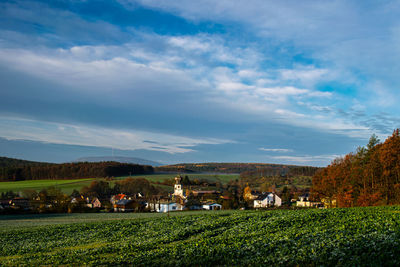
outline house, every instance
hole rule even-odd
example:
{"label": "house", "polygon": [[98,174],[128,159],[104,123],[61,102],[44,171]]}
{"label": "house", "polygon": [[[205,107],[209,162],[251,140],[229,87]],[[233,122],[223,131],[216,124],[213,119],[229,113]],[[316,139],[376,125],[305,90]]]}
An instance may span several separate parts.
{"label": "house", "polygon": [[326,198],[322,198],[321,201],[324,207],[329,208],[333,208],[338,207],[337,205],[337,201],[335,197],[324,197]]}
{"label": "house", "polygon": [[265,193],[261,194],[255,199],[253,204],[254,208],[263,208],[273,206],[281,206],[282,204],[282,200],[276,193],[270,192],[269,193]]}
{"label": "house", "polygon": [[321,202],[314,202],[310,201],[308,192],[306,194],[299,196],[299,200],[296,201],[296,206],[301,207],[319,207],[323,206]]}
{"label": "house", "polygon": [[84,197],[82,195],[78,197],[73,197],[71,200],[71,204],[75,204],[73,205],[78,206],[83,207],[87,205],[87,203]]}
{"label": "house", "polygon": [[206,203],[202,205],[202,209],[205,210],[220,210],[222,209],[222,205],[221,205],[217,203]]}
{"label": "house", "polygon": [[309,200],[309,194],[307,193],[308,194],[304,194],[300,196],[299,195],[299,200],[296,201],[296,206],[301,207],[311,207],[311,202]]}
{"label": "house", "polygon": [[110,200],[110,202],[113,206],[114,205],[120,200],[125,199],[128,197],[124,194],[116,194],[118,195],[113,195]]}
{"label": "house", "polygon": [[90,208],[101,208],[101,204],[100,200],[96,197],[92,198],[87,197],[86,200],[86,204],[87,202],[86,206]]}
{"label": "house", "polygon": [[147,208],[153,211],[160,212],[183,211],[182,210],[184,209],[184,205],[174,202],[169,203],[164,201],[156,203],[147,203],[146,208]]}

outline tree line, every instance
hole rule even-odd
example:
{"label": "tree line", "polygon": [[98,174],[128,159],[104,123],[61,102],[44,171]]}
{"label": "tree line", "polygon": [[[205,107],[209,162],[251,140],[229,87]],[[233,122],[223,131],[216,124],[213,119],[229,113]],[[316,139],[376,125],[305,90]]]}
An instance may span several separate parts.
{"label": "tree line", "polygon": [[51,163],[39,162],[31,161],[18,159],[5,157],[0,157],[0,167],[12,167],[31,166],[48,165]]}
{"label": "tree line", "polygon": [[155,172],[152,166],[133,164],[110,162],[99,162],[95,163],[87,162],[80,162],[78,163],[48,164],[44,164],[23,166],[15,166],[0,167],[0,181],[15,181],[28,180],[51,179],[73,179],[97,177],[104,177],[121,176],[139,174],[149,174]]}
{"label": "tree line", "polygon": [[317,172],[313,178],[312,193],[313,197],[317,199],[327,199],[331,202],[335,201],[338,207],[365,206],[380,205],[400,204],[400,132],[398,128],[382,144],[375,134],[370,139],[366,147],[359,147],[356,152],[352,152],[341,158],[337,158],[327,167]]}
{"label": "tree line", "polygon": [[299,175],[312,176],[318,168],[314,167],[305,166],[285,165],[279,164],[257,163],[185,163],[187,164],[165,165],[166,166],[155,167],[155,171],[160,172],[188,173],[198,172],[199,173],[241,173],[245,172],[244,176],[245,175],[275,176],[284,175]]}

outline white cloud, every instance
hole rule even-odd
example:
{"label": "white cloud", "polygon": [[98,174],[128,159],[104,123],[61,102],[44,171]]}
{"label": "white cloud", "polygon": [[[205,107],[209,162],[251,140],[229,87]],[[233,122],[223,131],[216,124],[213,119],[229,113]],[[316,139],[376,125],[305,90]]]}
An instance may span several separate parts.
{"label": "white cloud", "polygon": [[290,80],[297,81],[303,84],[311,85],[316,83],[318,81],[323,79],[324,77],[328,72],[328,70],[324,69],[317,69],[313,67],[298,67],[300,68],[290,69],[285,69],[279,70],[280,75],[281,79],[286,80]]}
{"label": "white cloud", "polygon": [[[315,114],[308,114],[303,105],[298,105],[314,98],[325,99],[333,98],[333,93],[292,85],[292,80],[297,80],[305,84],[310,81],[314,82],[325,77],[328,70],[304,65],[296,66],[292,69],[263,70],[260,64],[262,57],[255,57],[260,53],[251,47],[245,49],[229,46],[218,36],[204,35],[175,37],[146,34],[143,38],[147,40],[142,43],[132,41],[118,46],[74,46],[68,49],[43,49],[36,51],[21,49],[0,49],[0,64],[56,83],[65,85],[76,92],[96,95],[100,92],[108,96],[107,101],[111,104],[115,99],[115,105],[129,102],[125,96],[128,91],[139,96],[143,93],[184,95],[183,99],[191,92],[196,92],[196,102],[210,104],[239,112],[245,115],[250,114],[266,121],[276,121],[287,124],[327,131],[353,136],[359,131],[359,126],[353,122],[339,121],[331,115],[327,118],[325,110],[311,109]],[[161,45],[161,50],[153,49],[150,44],[156,41]],[[221,67],[222,64],[235,62],[235,67]],[[323,105],[329,108],[337,103],[333,100]]]}
{"label": "white cloud", "polygon": [[290,162],[301,164],[306,163],[325,163],[329,162],[338,157],[340,157],[340,155],[317,155],[313,156],[307,155],[303,155],[305,156],[269,156],[267,157],[276,160]]}
{"label": "white cloud", "polygon": [[199,145],[215,145],[229,143],[234,141],[211,138],[193,138],[168,134],[128,129],[114,129],[94,126],[65,124],[41,121],[30,120],[12,117],[0,117],[0,137],[10,140],[27,140],[58,144],[89,146],[112,148],[123,150],[137,150],[139,149],[165,152],[170,154],[191,152],[195,151],[193,148]]}
{"label": "white cloud", "polygon": [[283,152],[281,153],[293,152],[293,150],[292,149],[278,148],[259,148],[259,150],[269,152]]}
{"label": "white cloud", "polygon": [[306,115],[299,113],[294,112],[287,110],[281,109],[277,109],[276,108],[275,113],[286,117],[291,119],[295,118],[299,118],[306,117]]}
{"label": "white cloud", "polygon": [[193,50],[196,52],[207,52],[210,50],[211,46],[209,43],[205,42],[198,38],[190,37],[172,37],[167,41],[174,46],[176,46],[182,48],[186,50]]}

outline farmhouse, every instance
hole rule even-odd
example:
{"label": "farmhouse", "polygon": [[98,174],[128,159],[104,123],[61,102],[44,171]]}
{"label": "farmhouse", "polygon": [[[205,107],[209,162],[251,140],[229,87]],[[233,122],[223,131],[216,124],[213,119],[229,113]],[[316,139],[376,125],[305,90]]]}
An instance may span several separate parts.
{"label": "farmhouse", "polygon": [[254,208],[263,208],[273,206],[281,206],[282,204],[282,199],[275,193],[272,192],[268,193],[264,193],[260,195],[255,199],[253,204]]}

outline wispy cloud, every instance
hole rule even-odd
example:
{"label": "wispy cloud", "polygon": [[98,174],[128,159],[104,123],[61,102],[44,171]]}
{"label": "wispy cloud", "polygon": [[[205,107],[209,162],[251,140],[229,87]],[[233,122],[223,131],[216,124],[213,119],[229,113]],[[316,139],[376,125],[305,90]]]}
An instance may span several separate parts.
{"label": "wispy cloud", "polygon": [[133,130],[105,128],[77,125],[66,124],[38,121],[16,118],[8,118],[0,117],[0,137],[10,140],[27,140],[58,144],[89,146],[113,148],[123,150],[147,150],[165,152],[171,154],[193,152],[195,147],[199,145],[216,145],[230,143],[234,141],[210,138],[192,138],[167,134]]}
{"label": "wispy cloud", "polygon": [[322,163],[326,164],[326,162],[329,162],[338,157],[340,157],[340,155],[316,155],[312,156],[308,155],[303,155],[305,156],[269,156],[270,159],[272,159],[286,162],[290,162],[299,164],[308,163],[312,163],[318,165]]}
{"label": "wispy cloud", "polygon": [[293,152],[293,150],[292,149],[278,148],[260,148],[258,149],[262,151],[273,152],[283,152],[281,153]]}

